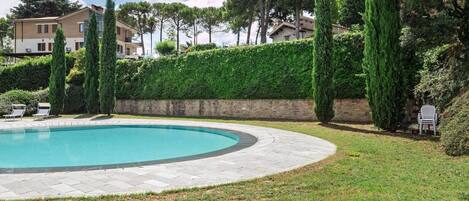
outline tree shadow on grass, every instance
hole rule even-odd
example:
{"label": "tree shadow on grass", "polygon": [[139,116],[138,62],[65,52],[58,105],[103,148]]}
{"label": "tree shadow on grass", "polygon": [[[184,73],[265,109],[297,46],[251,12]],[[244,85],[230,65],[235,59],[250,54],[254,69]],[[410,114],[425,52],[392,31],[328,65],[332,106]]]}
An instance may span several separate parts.
{"label": "tree shadow on grass", "polygon": [[394,132],[367,129],[359,128],[354,127],[340,124],[328,123],[320,123],[319,125],[327,128],[340,130],[343,131],[355,132],[369,134],[388,136],[399,137],[418,141],[422,140],[435,141],[440,141],[440,136],[424,135],[412,134],[401,130]]}

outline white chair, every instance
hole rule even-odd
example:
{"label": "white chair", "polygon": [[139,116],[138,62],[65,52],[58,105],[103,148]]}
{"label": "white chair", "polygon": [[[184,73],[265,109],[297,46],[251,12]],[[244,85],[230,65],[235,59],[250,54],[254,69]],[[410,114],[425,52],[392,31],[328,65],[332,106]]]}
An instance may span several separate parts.
{"label": "white chair", "polygon": [[33,114],[33,117],[44,118],[48,117],[50,116],[50,112],[51,106],[49,103],[39,103],[38,105],[38,109],[36,114]]}
{"label": "white chair", "polygon": [[4,115],[2,116],[6,119],[10,119],[9,118],[13,119],[20,118],[22,119],[26,111],[26,105],[22,104],[12,104],[12,112],[10,114]]}
{"label": "white chair", "polygon": [[420,134],[422,134],[422,130],[423,130],[425,125],[430,125],[432,126],[434,131],[434,135],[438,134],[437,133],[437,129],[436,124],[437,126],[438,119],[435,106],[429,105],[425,105],[423,106],[422,106],[418,115],[419,133]]}

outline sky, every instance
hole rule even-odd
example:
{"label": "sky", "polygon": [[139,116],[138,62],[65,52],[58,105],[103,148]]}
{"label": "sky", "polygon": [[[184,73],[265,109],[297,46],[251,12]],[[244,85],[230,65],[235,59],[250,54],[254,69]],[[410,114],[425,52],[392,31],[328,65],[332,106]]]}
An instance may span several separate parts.
{"label": "sky", "polygon": [[[167,3],[176,2],[180,2],[185,4],[191,7],[222,7],[224,0],[144,0],[152,3],[157,2],[163,2]],[[230,32],[224,32],[218,29],[218,32],[212,33],[212,42],[214,42],[220,46],[228,45],[232,45],[236,44],[236,35]],[[1,0],[2,4],[0,8],[0,17],[4,17],[5,15],[9,13],[10,9],[19,4],[20,0]],[[103,6],[105,5],[106,0],[69,0],[72,1],[78,1],[85,6],[88,6],[92,4]],[[198,35],[198,44],[208,43],[209,39],[208,33],[205,32]],[[145,47],[147,54],[150,54],[150,34],[145,34],[144,39]],[[117,6],[118,5],[127,2],[133,2],[144,1],[142,0],[115,0]],[[159,30],[157,30],[153,37],[154,41],[153,46],[154,48],[159,40]],[[254,41],[257,27],[257,23],[254,23],[252,29],[251,40]],[[186,40],[188,42],[192,40],[184,35],[186,34],[181,34],[181,44],[185,44]],[[241,33],[241,43],[245,43],[247,37],[246,33]],[[165,38],[167,34],[163,34],[163,38]],[[155,52],[153,49],[153,55]]]}

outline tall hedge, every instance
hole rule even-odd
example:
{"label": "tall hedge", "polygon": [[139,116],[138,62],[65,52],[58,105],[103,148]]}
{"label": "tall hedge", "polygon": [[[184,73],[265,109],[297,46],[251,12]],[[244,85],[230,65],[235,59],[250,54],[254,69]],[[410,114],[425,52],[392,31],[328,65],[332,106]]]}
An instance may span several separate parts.
{"label": "tall hedge", "polygon": [[[0,68],[0,94],[14,89],[29,90],[36,90],[40,89],[47,88],[49,81],[52,57],[50,56],[44,56],[40,57],[24,59],[17,64],[6,67]],[[75,60],[73,57],[67,54],[66,57],[67,71],[69,71],[74,64]]]}
{"label": "tall hedge", "polygon": [[365,57],[364,62],[365,69],[367,76],[367,95],[372,112],[372,117],[375,125],[380,128],[385,130],[394,131],[398,128],[400,123],[404,116],[404,110],[406,99],[406,88],[404,83],[405,75],[405,71],[400,63],[400,29],[399,0],[366,0],[365,25],[365,49],[364,53]]}
{"label": "tall hedge", "polygon": [[[176,57],[161,57],[157,59],[147,59],[139,61],[124,60],[117,62],[117,99],[209,99],[213,98],[220,99],[298,99],[311,98],[312,81],[311,73],[313,44],[312,40],[301,40],[253,46],[239,47],[211,50],[199,52],[193,52]],[[363,53],[363,38],[361,33],[347,33],[334,36],[334,65],[336,66],[334,78],[336,98],[364,98],[365,80],[357,75],[363,73],[362,67]]]}
{"label": "tall hedge", "polygon": [[312,74],[313,88],[313,96],[315,103],[314,111],[319,121],[328,123],[334,116],[334,112],[333,108],[334,104],[334,97],[333,76],[334,72],[332,63],[333,49],[332,22],[331,19],[331,4],[330,0],[316,0],[316,6],[315,10],[316,16],[316,28],[314,33],[313,62],[313,70]]}
{"label": "tall hedge", "polygon": [[50,113],[53,115],[58,115],[62,112],[64,107],[65,91],[66,62],[65,55],[65,37],[63,32],[60,28],[56,30],[56,35],[54,39],[54,46],[52,55],[51,72],[49,83],[49,101],[51,105],[51,109]]}
{"label": "tall hedge", "polygon": [[116,79],[115,72],[117,56],[116,55],[117,44],[116,41],[116,26],[115,7],[115,3],[111,0],[107,0],[106,7],[106,11],[104,17],[104,24],[103,43],[101,51],[101,66],[100,70],[99,91],[100,108],[102,113],[110,115],[114,107],[115,99],[115,85]]}
{"label": "tall hedge", "polygon": [[99,39],[97,23],[96,15],[93,12],[91,19],[88,30],[86,38],[85,69],[85,98],[86,108],[88,113],[95,114],[99,113],[99,96],[98,92],[99,82]]}

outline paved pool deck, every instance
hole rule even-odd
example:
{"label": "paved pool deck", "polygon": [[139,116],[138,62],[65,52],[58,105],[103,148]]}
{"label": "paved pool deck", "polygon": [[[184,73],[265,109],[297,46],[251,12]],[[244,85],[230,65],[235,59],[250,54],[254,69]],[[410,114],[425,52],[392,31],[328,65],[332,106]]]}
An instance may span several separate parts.
{"label": "paved pool deck", "polygon": [[17,199],[63,197],[91,196],[153,192],[186,188],[210,186],[247,180],[292,170],[324,159],[336,153],[336,146],[330,142],[314,137],[299,133],[271,128],[237,124],[194,121],[166,120],[124,119],[116,118],[114,119],[95,120],[89,119],[54,119],[42,121],[34,121],[30,119],[8,122],[0,120],[0,129],[15,129],[45,127],[60,127],[98,125],[167,125],[205,127],[219,129],[226,129],[249,134],[257,138],[257,142],[251,146],[237,151],[205,158],[192,160],[143,166],[98,170],[72,171],[37,173],[0,173],[0,199]]}

